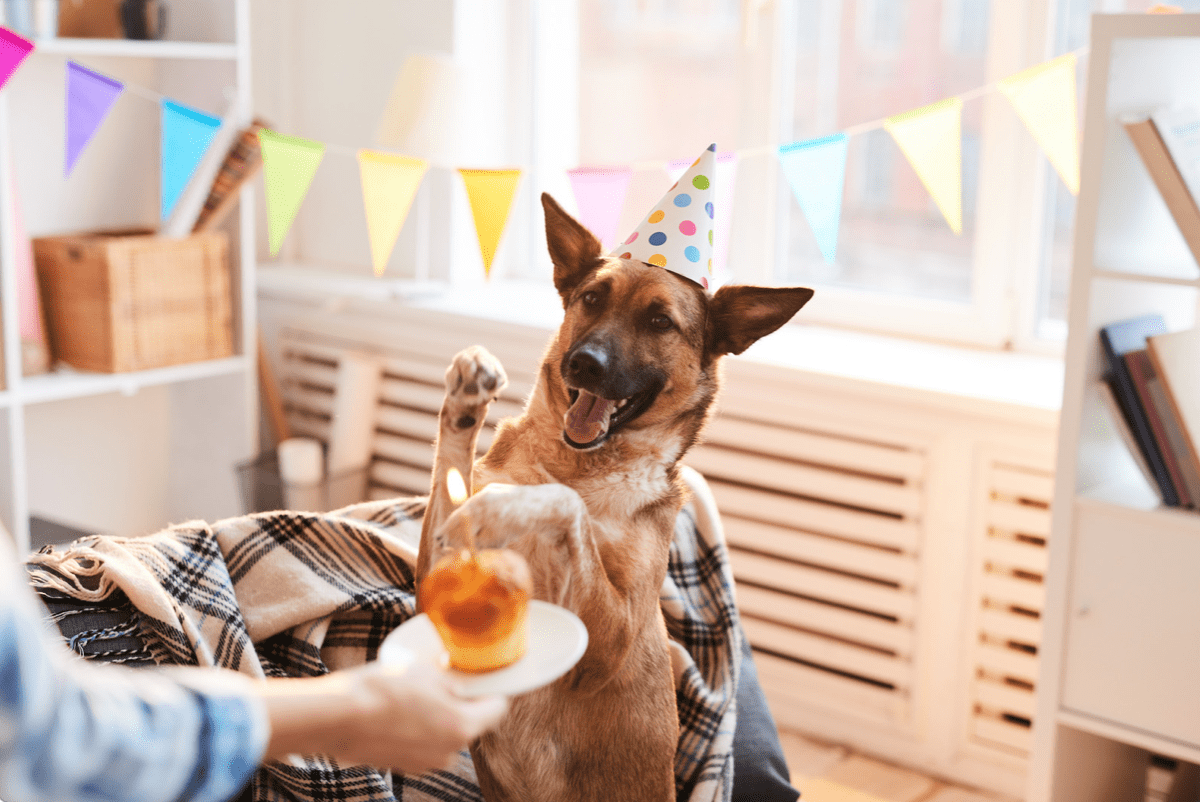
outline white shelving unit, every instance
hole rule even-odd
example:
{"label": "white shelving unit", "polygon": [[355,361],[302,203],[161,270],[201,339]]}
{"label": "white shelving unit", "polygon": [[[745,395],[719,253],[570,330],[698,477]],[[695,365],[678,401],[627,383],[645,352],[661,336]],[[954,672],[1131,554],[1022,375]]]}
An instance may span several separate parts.
{"label": "white shelving unit", "polygon": [[[0,94],[0,225],[0,312],[3,318],[4,384],[0,400],[0,517],[21,551],[29,548],[31,515],[87,531],[124,535],[143,534],[189,517],[213,520],[242,512],[235,465],[252,456],[257,446],[255,219],[252,188],[243,189],[239,211],[228,224],[235,298],[235,355],[229,358],[132,373],[96,374],[60,368],[49,374],[22,377],[19,342],[15,230],[19,213],[28,236],[157,225],[160,125],[155,93],[221,116],[235,97],[234,113],[243,125],[252,119],[249,0],[204,0],[171,5],[170,28],[198,41],[149,41],[53,38],[36,40],[34,50]],[[127,87],[68,178],[63,176],[65,60],[72,59],[127,83]]]}
{"label": "white shelving unit", "polygon": [[1200,512],[1165,508],[1140,474],[1114,428],[1097,390],[1105,366],[1097,332],[1105,324],[1151,312],[1161,312],[1172,331],[1200,325],[1200,272],[1119,121],[1121,117],[1172,104],[1200,105],[1200,15],[1096,15],[1093,20],[1082,156],[1082,182],[1078,201],[1064,395],[1061,418],[1035,734],[1027,800],[1069,802],[1142,799],[1150,754],[1200,764],[1200,636]]}

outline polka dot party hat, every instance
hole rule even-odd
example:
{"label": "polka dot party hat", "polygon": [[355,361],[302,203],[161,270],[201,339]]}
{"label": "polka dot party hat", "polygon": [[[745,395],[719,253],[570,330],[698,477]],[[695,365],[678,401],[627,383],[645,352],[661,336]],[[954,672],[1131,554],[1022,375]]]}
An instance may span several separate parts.
{"label": "polka dot party hat", "polygon": [[708,289],[712,267],[715,195],[713,181],[716,171],[716,148],[715,143],[704,151],[656,205],[639,227],[611,253],[620,258],[638,260],[665,268],[695,282]]}

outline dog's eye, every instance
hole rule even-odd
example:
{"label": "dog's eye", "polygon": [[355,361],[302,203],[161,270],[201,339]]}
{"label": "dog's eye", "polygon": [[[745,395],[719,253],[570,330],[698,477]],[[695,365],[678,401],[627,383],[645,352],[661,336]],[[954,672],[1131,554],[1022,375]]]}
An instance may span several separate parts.
{"label": "dog's eye", "polygon": [[595,306],[599,301],[599,296],[597,292],[593,291],[587,291],[581,298],[582,302],[587,306]]}
{"label": "dog's eye", "polygon": [[665,315],[656,315],[651,320],[651,325],[661,330],[666,330],[672,327],[673,324],[671,319]]}

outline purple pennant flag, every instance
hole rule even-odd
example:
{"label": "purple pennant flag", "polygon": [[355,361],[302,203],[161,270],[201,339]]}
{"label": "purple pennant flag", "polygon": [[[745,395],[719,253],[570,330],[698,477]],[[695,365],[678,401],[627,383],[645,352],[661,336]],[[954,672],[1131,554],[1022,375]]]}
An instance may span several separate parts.
{"label": "purple pennant flag", "polygon": [[618,223],[632,174],[631,167],[582,167],[568,170],[579,212],[581,223],[600,239],[605,249],[610,249],[616,244]]}
{"label": "purple pennant flag", "polygon": [[123,84],[111,78],[101,75],[69,60],[67,64],[66,155],[65,173],[69,176],[79,156],[109,112],[114,102],[123,90]]}
{"label": "purple pennant flag", "polygon": [[4,86],[17,68],[32,50],[34,46],[32,42],[6,28],[0,27],[0,87]]}

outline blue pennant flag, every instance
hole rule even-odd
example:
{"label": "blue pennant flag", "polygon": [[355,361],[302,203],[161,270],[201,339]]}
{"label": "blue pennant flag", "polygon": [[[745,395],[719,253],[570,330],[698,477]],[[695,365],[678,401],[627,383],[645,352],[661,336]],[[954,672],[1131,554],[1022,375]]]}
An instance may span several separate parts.
{"label": "blue pennant flag", "polygon": [[844,184],[848,139],[846,133],[838,133],[827,137],[782,145],[778,150],[780,162],[794,194],[816,238],[818,246],[826,262],[831,263],[835,260]]}
{"label": "blue pennant flag", "polygon": [[162,105],[161,142],[161,219],[167,219],[220,126],[221,120],[164,98]]}

